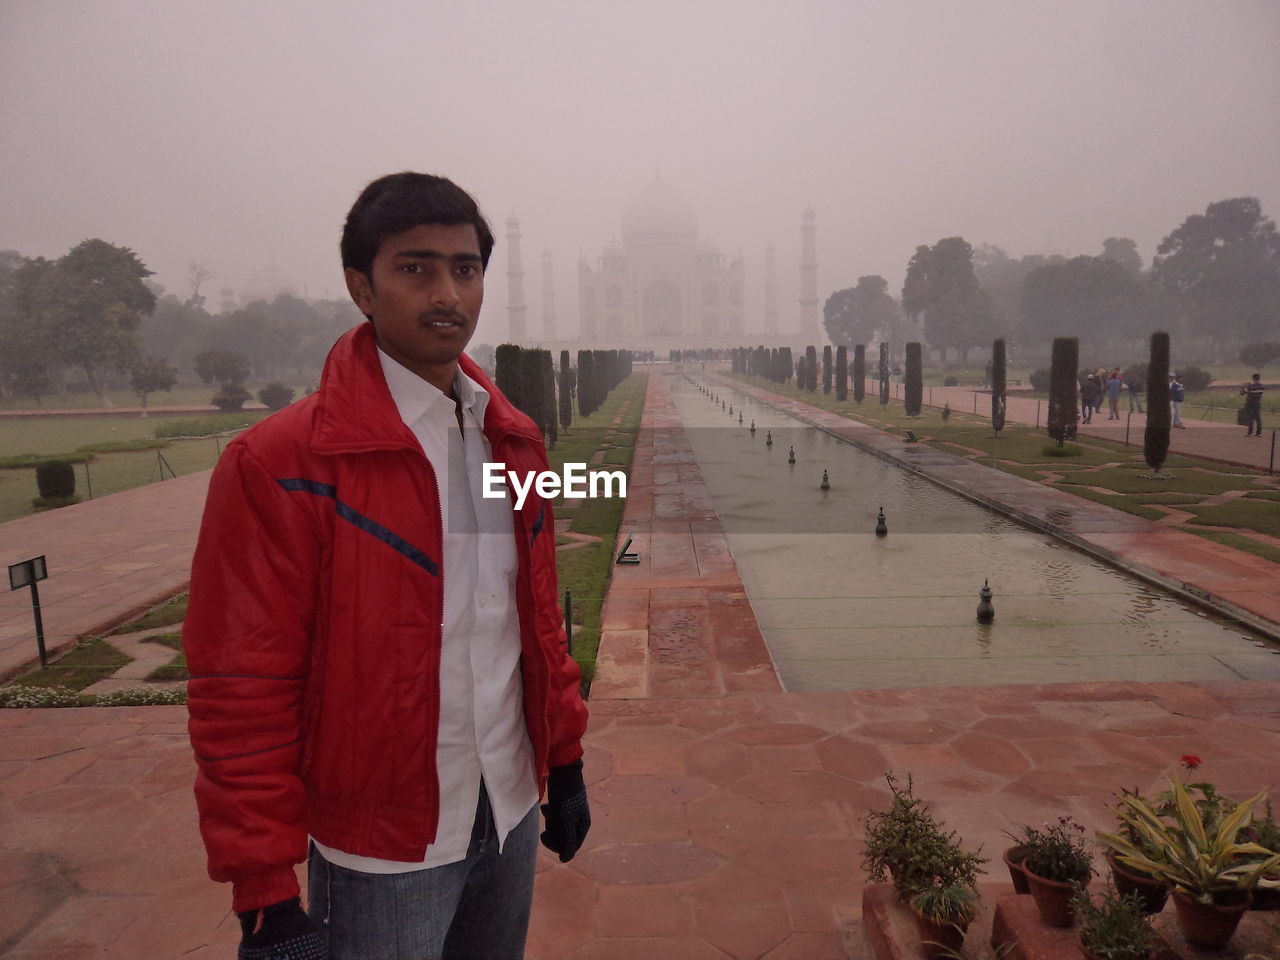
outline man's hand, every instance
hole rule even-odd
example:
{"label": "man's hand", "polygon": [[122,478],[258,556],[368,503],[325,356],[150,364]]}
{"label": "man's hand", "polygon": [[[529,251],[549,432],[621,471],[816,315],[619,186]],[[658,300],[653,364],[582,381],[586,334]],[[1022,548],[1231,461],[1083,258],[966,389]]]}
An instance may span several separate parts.
{"label": "man's hand", "polygon": [[258,910],[237,913],[243,933],[237,956],[238,960],[328,960],[328,949],[325,939],[302,908],[300,898],[296,897]]}
{"label": "man's hand", "polygon": [[547,803],[541,806],[546,828],[540,835],[541,843],[557,855],[562,863],[570,861],[581,846],[590,828],[591,820],[582,770],[582,759],[550,770],[547,785]]}

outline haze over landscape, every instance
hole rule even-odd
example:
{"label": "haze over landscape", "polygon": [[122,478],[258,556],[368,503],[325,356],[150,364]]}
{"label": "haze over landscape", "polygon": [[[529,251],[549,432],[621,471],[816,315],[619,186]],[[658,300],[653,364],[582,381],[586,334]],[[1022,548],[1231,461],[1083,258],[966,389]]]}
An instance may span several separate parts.
{"label": "haze over landscape", "polygon": [[1254,195],[1268,216],[1280,212],[1279,5],[1273,2],[898,3],[613,3],[331,4],[8,0],[0,9],[1,249],[56,258],[88,236],[133,248],[168,291],[185,295],[189,262],[208,265],[211,307],[224,284],[240,290],[264,266],[278,265],[305,297],[343,297],[336,242],[344,214],[364,182],[405,167],[449,175],[478,197],[498,236],[479,339],[497,343],[506,333],[504,220],[514,211],[523,223],[526,297],[536,317],[542,250],[554,253],[561,329],[577,329],[576,261],[595,261],[627,205],[658,174],[693,203],[701,231],[746,262],[746,331],[758,331],[765,244],[777,245],[781,331],[796,330],[801,210],[811,204],[817,213],[820,298],[866,274],[882,274],[896,297],[914,247],[952,235],[1022,253],[1098,254],[1106,236],[1133,237],[1146,264],[1160,239],[1215,199]]}

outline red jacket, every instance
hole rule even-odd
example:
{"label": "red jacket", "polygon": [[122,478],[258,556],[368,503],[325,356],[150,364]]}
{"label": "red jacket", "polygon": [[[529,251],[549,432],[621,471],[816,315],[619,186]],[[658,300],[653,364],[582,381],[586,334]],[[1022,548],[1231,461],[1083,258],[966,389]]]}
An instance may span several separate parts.
{"label": "red jacket", "polygon": [[[197,760],[196,797],[212,880],[233,882],[233,910],[248,910],[298,895],[293,866],[306,858],[308,833],[324,844],[365,856],[406,861],[422,859],[437,830],[439,800],[435,758],[439,717],[439,663],[443,615],[442,520],[433,468],[399,415],[380,370],[371,324],[365,322],[342,337],[328,356],[319,392],[272,416],[227,446],[213,474],[193,567],[184,643],[189,669],[189,732]],[[519,569],[517,585],[525,716],[542,791],[548,769],[580,758],[587,713],[579,693],[579,669],[566,652],[562,616],[557,600],[555,540],[551,506],[531,492],[522,510],[513,512]],[[548,469],[539,430],[464,355],[461,368],[491,394],[483,424],[495,459],[520,472]]]}

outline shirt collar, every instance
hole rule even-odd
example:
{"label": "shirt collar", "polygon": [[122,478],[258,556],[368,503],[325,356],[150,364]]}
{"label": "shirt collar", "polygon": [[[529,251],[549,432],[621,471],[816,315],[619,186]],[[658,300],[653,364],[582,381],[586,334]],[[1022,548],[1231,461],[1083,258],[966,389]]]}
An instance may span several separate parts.
{"label": "shirt collar", "polygon": [[[447,395],[390,357],[378,347],[377,354],[390,393],[402,421],[409,427],[429,411],[433,411],[440,405],[452,415],[452,404]],[[490,397],[486,390],[459,367],[455,377],[455,391],[463,411],[469,413],[482,425]]]}

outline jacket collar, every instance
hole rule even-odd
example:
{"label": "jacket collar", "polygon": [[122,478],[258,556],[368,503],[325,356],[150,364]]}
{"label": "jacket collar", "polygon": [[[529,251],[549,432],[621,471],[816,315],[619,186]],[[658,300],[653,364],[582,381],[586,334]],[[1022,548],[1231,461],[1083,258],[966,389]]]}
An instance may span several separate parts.
{"label": "jacket collar", "polygon": [[[372,323],[365,321],[346,333],[335,343],[326,360],[321,380],[312,446],[318,453],[344,453],[417,448],[417,443],[411,432],[403,423],[381,370]],[[514,407],[475,363],[465,354],[459,359],[462,370],[489,393],[483,429],[492,443],[510,434],[541,441],[541,434],[531,419]]]}

